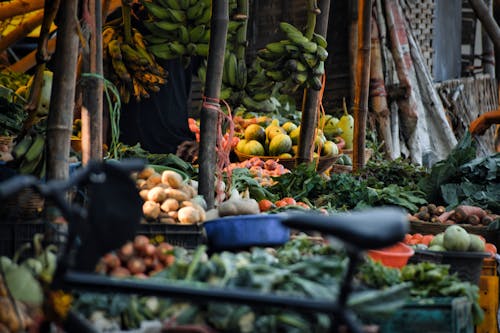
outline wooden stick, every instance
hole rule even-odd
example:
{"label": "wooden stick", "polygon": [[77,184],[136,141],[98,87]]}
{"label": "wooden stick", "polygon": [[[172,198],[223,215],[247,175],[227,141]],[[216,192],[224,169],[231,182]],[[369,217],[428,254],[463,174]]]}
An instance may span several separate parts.
{"label": "wooden stick", "polygon": [[44,7],[44,0],[14,0],[16,1],[4,2],[0,2],[0,22],[10,18],[37,10],[38,10]]}
{"label": "wooden stick", "polygon": [[[36,50],[34,50],[13,64],[7,67],[7,70],[24,73],[33,68],[36,64]],[[47,50],[50,57],[55,51],[56,38],[54,37],[49,40],[47,46]]]}
{"label": "wooden stick", "polygon": [[7,35],[3,36],[0,40],[0,54],[12,45],[26,37],[33,30],[42,23],[44,14],[42,9],[32,15],[30,15],[28,19],[24,21],[13,30]]}
{"label": "wooden stick", "polygon": [[500,49],[500,28],[497,23],[494,19],[485,3],[481,0],[469,0],[469,2],[476,15],[480,21],[483,27],[488,34],[490,38],[494,44],[496,49]]}
{"label": "wooden stick", "polygon": [[353,104],[354,118],[353,155],[353,172],[364,167],[365,163],[365,146],[366,124],[368,109],[369,84],[370,72],[371,26],[371,20],[372,0],[359,0],[357,7],[361,9],[358,21],[358,30],[359,32],[356,70],[355,83],[355,92]]}
{"label": "wooden stick", "polygon": [[205,92],[207,100],[203,102],[201,113],[200,135],[199,168],[199,193],[204,197],[209,209],[214,207],[214,192],[216,164],[216,147],[218,119],[219,115],[216,108],[220,107],[218,103],[222,81],[223,66],[229,16],[228,1],[213,1],[212,5],[211,36],[209,44],[209,52],[207,68],[207,75],[205,87]]}

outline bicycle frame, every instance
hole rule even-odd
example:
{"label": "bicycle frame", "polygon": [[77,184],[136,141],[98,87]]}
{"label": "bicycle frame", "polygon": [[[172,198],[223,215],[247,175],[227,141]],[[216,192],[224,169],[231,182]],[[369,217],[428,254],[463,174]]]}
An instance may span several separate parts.
{"label": "bicycle frame", "polygon": [[[359,262],[365,249],[390,245],[403,238],[408,226],[405,215],[401,211],[389,210],[374,210],[375,220],[387,219],[387,229],[391,231],[383,235],[373,235],[373,228],[356,227],[354,221],[364,221],[370,213],[349,218],[344,216],[335,218],[303,213],[289,215],[283,219],[283,223],[300,230],[315,230],[340,237],[345,243],[349,262],[348,268],[340,287],[340,292],[337,300],[297,297],[258,292],[240,288],[191,287],[174,282],[161,284],[148,281],[140,281],[117,279],[77,270],[71,267],[69,254],[75,246],[78,235],[79,224],[84,223],[86,215],[84,208],[69,204],[64,195],[65,191],[75,185],[89,181],[99,181],[99,174],[104,171],[99,164],[92,164],[67,182],[55,181],[41,186],[36,179],[22,178],[17,183],[13,181],[6,186],[0,186],[0,198],[5,197],[27,186],[33,186],[43,195],[53,200],[69,223],[70,223],[68,241],[65,251],[58,261],[58,266],[50,288],[54,290],[62,290],[71,291],[76,290],[103,293],[135,294],[187,300],[198,303],[219,302],[236,303],[259,307],[279,307],[307,313],[324,313],[330,316],[332,324],[331,331],[336,333],[339,326],[344,325],[353,333],[361,333],[362,329],[354,313],[347,308],[346,304],[351,288],[351,283],[356,266]],[[73,332],[91,332],[93,328],[72,313],[68,319],[77,322],[73,326]],[[142,169],[142,164],[136,162],[124,165],[121,170],[130,171]],[[374,229],[379,227],[374,221]]]}

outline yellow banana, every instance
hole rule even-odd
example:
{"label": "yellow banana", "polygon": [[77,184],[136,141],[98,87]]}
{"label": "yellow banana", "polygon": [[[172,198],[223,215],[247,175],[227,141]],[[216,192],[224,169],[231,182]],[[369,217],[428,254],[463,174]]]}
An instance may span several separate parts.
{"label": "yellow banana", "polygon": [[123,61],[121,60],[112,58],[111,60],[112,62],[112,66],[117,76],[122,80],[126,81],[130,81],[131,79],[130,75]]}
{"label": "yellow banana", "polygon": [[108,48],[108,52],[112,59],[121,60],[122,60],[122,54],[121,50],[120,45],[121,44],[118,39],[112,39],[107,45]]}
{"label": "yellow banana", "polygon": [[107,45],[114,37],[116,34],[116,32],[114,28],[109,26],[103,30],[102,37],[102,41],[103,45]]}

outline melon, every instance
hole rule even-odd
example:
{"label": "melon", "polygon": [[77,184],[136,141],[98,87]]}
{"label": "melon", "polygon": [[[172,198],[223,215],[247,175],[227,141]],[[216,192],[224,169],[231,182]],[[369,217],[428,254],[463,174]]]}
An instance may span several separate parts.
{"label": "melon", "polygon": [[284,134],[278,134],[270,141],[269,146],[269,154],[272,156],[277,156],[283,153],[285,153],[289,152],[292,147],[292,141],[290,137],[288,135]]}
{"label": "melon", "polygon": [[254,140],[258,141],[258,142],[262,143],[265,141],[266,137],[265,131],[263,127],[257,124],[251,124],[245,129],[244,133],[244,137],[247,141]]}
{"label": "melon", "polygon": [[258,141],[256,140],[249,140],[244,146],[242,152],[249,155],[262,156],[265,154],[264,146]]}
{"label": "melon", "polygon": [[300,131],[300,125],[295,129],[291,131],[289,135],[292,140],[293,145],[297,145],[299,143]]}
{"label": "melon", "polygon": [[278,156],[281,158],[293,158],[293,156],[289,153],[283,153]]}
{"label": "melon", "polygon": [[443,240],[443,245],[447,250],[452,251],[467,251],[470,245],[470,237],[465,229],[458,225],[452,225],[447,228],[444,233]]}
{"label": "melon", "polygon": [[333,141],[327,140],[324,144],[323,146],[322,153],[325,156],[333,156],[339,154],[339,151],[337,146]]}
{"label": "melon", "polygon": [[282,127],[276,126],[270,126],[272,127],[268,127],[267,134],[267,139],[270,141],[276,136],[280,134],[287,134],[287,132]]}
{"label": "melon", "polygon": [[283,123],[282,127],[287,133],[288,134],[289,134],[295,129],[298,127],[297,125],[290,121]]}
{"label": "melon", "polygon": [[429,244],[429,246],[437,245],[442,246],[443,246],[443,241],[444,233],[440,233],[434,236],[434,237]]}
{"label": "melon", "polygon": [[469,234],[470,240],[470,244],[468,250],[468,251],[475,252],[484,252],[485,250],[485,242],[477,235],[473,234]]}
{"label": "melon", "polygon": [[245,139],[241,139],[236,146],[236,150],[240,152],[243,152],[244,151],[244,147],[248,141],[248,140]]}
{"label": "melon", "polygon": [[434,245],[430,246],[427,250],[432,251],[446,251],[447,249],[440,245]]}

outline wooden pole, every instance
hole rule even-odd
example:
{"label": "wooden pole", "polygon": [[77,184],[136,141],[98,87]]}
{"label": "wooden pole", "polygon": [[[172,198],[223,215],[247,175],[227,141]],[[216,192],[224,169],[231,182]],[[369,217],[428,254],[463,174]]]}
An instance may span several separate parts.
{"label": "wooden pole", "polygon": [[366,124],[368,109],[370,66],[371,32],[371,18],[372,0],[359,0],[358,5],[360,12],[358,20],[358,44],[356,70],[355,83],[355,92],[353,102],[354,125],[353,148],[353,171],[363,168],[365,164],[365,146]]}
{"label": "wooden pole", "polygon": [[476,15],[480,21],[483,27],[488,34],[490,38],[494,44],[496,49],[500,49],[500,28],[494,19],[485,3],[481,0],[469,0],[469,2]]}
{"label": "wooden pole", "polygon": [[45,1],[43,0],[16,0],[18,1],[3,2],[5,3],[0,2],[0,22],[10,18],[37,10],[43,8]]}
{"label": "wooden pole", "polygon": [[211,34],[209,45],[209,53],[207,67],[207,74],[205,86],[205,99],[203,103],[201,111],[199,165],[199,192],[204,198],[209,209],[214,207],[214,195],[215,177],[217,157],[216,151],[217,129],[220,109],[219,100],[222,81],[224,54],[226,46],[227,32],[229,17],[228,0],[213,0],[212,5]]}
{"label": "wooden pole", "polygon": [[350,17],[349,34],[349,46],[348,53],[349,57],[350,75],[350,93],[349,104],[353,106],[353,100],[355,92],[355,85],[356,67],[358,42],[358,14],[359,16],[358,0],[349,0],[349,13]]}
{"label": "wooden pole", "polygon": [[[302,110],[301,123],[301,127],[299,143],[297,163],[308,162],[312,161],[318,118],[317,112],[319,103],[320,91],[309,88],[306,93],[306,101],[304,110]],[[326,38],[327,31],[330,0],[321,1],[325,11],[318,9],[316,0],[308,0],[308,28],[312,30],[306,33],[306,37],[311,38],[314,31]],[[321,27],[316,24],[320,23]]]}
{"label": "wooden pole", "polygon": [[[482,28],[481,34],[482,38],[482,63],[483,69],[485,73],[490,75],[491,78],[495,78],[495,57],[494,46],[492,41],[489,37],[483,26]],[[486,0],[486,6],[488,7],[488,11],[493,14],[493,5],[492,0]]]}
{"label": "wooden pole", "polygon": [[[82,122],[85,117],[89,122],[89,136],[88,140],[90,145],[89,150],[82,153],[82,161],[85,165],[89,160],[101,160],[103,155],[102,144],[103,146],[103,80],[98,77],[103,77],[102,44],[102,17],[101,0],[88,0],[88,16],[90,20],[88,23],[90,28],[89,51],[89,70],[94,76],[86,78],[83,100],[86,108],[82,110]],[[84,115],[83,112],[88,112],[88,115]]]}
{"label": "wooden pole", "polygon": [[77,72],[76,70],[79,44],[77,15],[78,13],[78,0],[66,0],[61,3],[59,17],[64,18],[59,23],[58,35],[55,56],[57,65],[55,69],[54,74],[49,114],[47,128],[47,179],[67,179],[69,175],[69,168],[70,138],[72,131],[72,126],[75,96],[76,76]]}
{"label": "wooden pole", "polygon": [[21,40],[25,37],[38,26],[42,23],[44,15],[44,11],[40,11],[32,14],[28,19],[24,21],[8,34],[4,36],[0,39],[0,53],[6,50],[12,45],[17,42]]}

